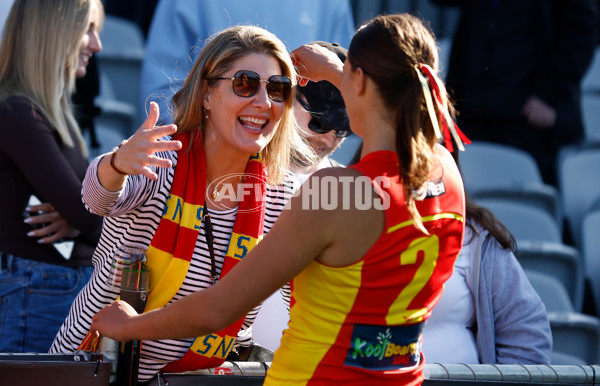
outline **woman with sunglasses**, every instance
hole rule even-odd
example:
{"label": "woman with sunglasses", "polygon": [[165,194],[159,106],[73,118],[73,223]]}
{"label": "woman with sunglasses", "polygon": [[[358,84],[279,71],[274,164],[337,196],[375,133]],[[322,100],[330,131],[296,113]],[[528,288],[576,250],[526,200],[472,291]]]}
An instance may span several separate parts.
{"label": "woman with sunglasses", "polygon": [[[294,159],[291,169],[300,185],[314,172],[325,167],[344,166],[329,157],[334,151],[339,148],[347,137],[352,134],[347,112],[340,92],[334,85],[327,81],[319,82],[310,82],[304,86],[297,89],[294,109],[299,133],[309,144],[316,154],[318,162],[310,163],[302,159]],[[343,62],[346,58],[347,50],[336,43],[318,41],[313,43],[323,46],[336,54]]]}
{"label": "woman with sunglasses", "polygon": [[[117,299],[120,290],[110,287],[108,280],[115,251],[122,246],[136,246],[146,250],[150,281],[145,311],[159,309],[189,294],[203,291],[221,280],[267,233],[281,212],[285,202],[291,195],[292,183],[283,184],[291,154],[297,152],[311,153],[294,129],[292,87],[296,80],[293,66],[287,49],[275,35],[261,28],[250,26],[235,26],[216,34],[205,46],[180,90],[174,95],[173,104],[177,125],[155,126],[159,113],[157,104],[152,103],[147,119],[137,132],[112,152],[98,157],[91,164],[84,182],[83,199],[91,211],[105,217],[101,240],[94,254],[95,272],[89,283],[79,295],[52,348],[52,352],[72,352],[78,349],[91,325],[91,316]],[[251,340],[249,329],[258,309],[231,321],[224,329],[214,334],[183,339],[143,340],[140,357],[139,381],[147,381],[160,371],[176,372],[218,366],[237,345],[248,345]],[[243,293],[245,284],[241,281],[238,288]],[[221,306],[229,307],[232,298]],[[193,311],[211,313],[211,309]]]}
{"label": "woman with sunglasses", "polygon": [[[373,384],[416,385],[423,381],[424,359],[421,350],[423,325],[440,296],[462,243],[465,208],[464,193],[459,171],[449,152],[436,142],[443,136],[460,135],[451,118],[445,89],[435,73],[438,65],[437,47],[433,36],[418,18],[408,14],[379,16],[360,28],[353,38],[344,65],[334,53],[318,45],[303,46],[293,52],[302,76],[315,81],[328,80],[341,90],[349,114],[352,131],[363,138],[362,160],[351,167],[322,169],[314,174],[291,201],[291,209],[284,211],[267,237],[234,269],[212,288],[192,294],[162,309],[138,316],[126,303],[116,302],[95,315],[92,327],[115,339],[185,337],[217,330],[233,321],[285,283],[293,279],[293,299],[289,325],[267,373],[265,384]],[[305,207],[320,192],[329,193],[326,202],[337,198],[338,206]],[[243,291],[237,284],[244,281]]]}

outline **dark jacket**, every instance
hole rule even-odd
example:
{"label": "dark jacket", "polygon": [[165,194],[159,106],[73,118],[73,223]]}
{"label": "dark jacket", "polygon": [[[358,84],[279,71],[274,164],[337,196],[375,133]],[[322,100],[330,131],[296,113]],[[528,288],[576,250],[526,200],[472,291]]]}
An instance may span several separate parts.
{"label": "dark jacket", "polygon": [[[91,266],[93,253],[100,236],[102,218],[87,211],[81,199],[82,182],[89,162],[82,154],[78,146],[70,147],[63,144],[58,133],[39,110],[26,98],[12,96],[0,105],[0,117],[2,137],[0,141],[0,199],[4,207],[0,214],[0,252],[14,255],[18,257],[47,263],[70,266]],[[37,243],[38,238],[26,236],[32,228],[24,222],[23,212],[31,195],[35,195],[43,202],[50,202],[66,221],[81,233],[76,238],[70,259],[66,260],[50,245]]]}
{"label": "dark jacket", "polygon": [[461,119],[475,119],[512,121],[521,119],[521,110],[527,98],[532,95],[537,96],[556,109],[557,119],[554,132],[556,143],[562,145],[576,141],[582,136],[583,130],[580,101],[580,82],[591,61],[600,31],[597,21],[597,0],[497,0],[494,6],[494,0],[432,0],[439,5],[461,5],[461,15],[453,42],[447,80],[448,87],[452,90]]}

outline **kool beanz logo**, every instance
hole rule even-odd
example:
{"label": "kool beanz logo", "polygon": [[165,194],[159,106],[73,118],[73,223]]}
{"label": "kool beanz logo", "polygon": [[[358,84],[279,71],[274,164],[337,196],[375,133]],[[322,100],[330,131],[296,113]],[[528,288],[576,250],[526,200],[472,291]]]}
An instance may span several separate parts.
{"label": "kool beanz logo", "polygon": [[409,326],[386,327],[384,331],[381,326],[356,325],[354,328],[351,342],[351,346],[346,357],[345,364],[350,366],[373,370],[388,370],[404,368],[411,368],[420,364],[421,346],[421,325]]}
{"label": "kool beanz logo", "polygon": [[[248,212],[256,210],[264,203],[285,203],[292,197],[300,197],[295,202],[304,210],[318,209],[329,210],[341,209],[346,210],[352,209],[363,210],[375,209],[380,210],[388,210],[390,203],[390,197],[385,189],[392,185],[388,177],[380,176],[372,180],[365,176],[336,176],[312,177],[301,187],[297,181],[284,181],[285,186],[268,186],[268,180],[259,175],[249,174],[230,174],[209,182],[206,192],[207,202],[217,209],[224,210],[232,207],[231,203],[239,203],[249,199],[251,204],[237,210],[241,212]],[[268,188],[263,191],[263,186],[267,186]]]}
{"label": "kool beanz logo", "polygon": [[390,341],[392,337],[388,327],[384,333],[378,333],[377,339],[377,343],[374,345],[369,343],[365,340],[358,337],[354,339],[353,346],[352,346],[354,350],[351,355],[353,360],[359,357],[364,358],[368,358],[372,357],[377,359],[382,360],[387,351],[387,348],[390,343],[393,345]]}

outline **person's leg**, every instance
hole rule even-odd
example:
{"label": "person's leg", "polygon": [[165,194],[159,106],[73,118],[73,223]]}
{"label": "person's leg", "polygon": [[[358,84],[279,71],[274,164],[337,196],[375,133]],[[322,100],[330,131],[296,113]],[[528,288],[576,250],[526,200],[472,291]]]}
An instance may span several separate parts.
{"label": "person's leg", "polygon": [[547,184],[557,186],[556,176],[557,174],[556,165],[559,148],[555,145],[554,138],[554,134],[549,130],[537,130],[532,136],[532,140],[526,145],[533,157],[535,158],[541,172],[543,181]]}
{"label": "person's leg", "polygon": [[81,289],[88,281],[92,272],[92,267],[80,267],[74,268],[42,263],[37,263],[32,272],[30,283],[28,288],[25,330],[24,347],[27,351],[38,352],[47,352],[67,315],[74,299]]}
{"label": "person's leg", "polygon": [[540,129],[532,126],[524,121],[519,122],[515,122],[512,126],[508,126],[506,131],[509,135],[507,144],[517,147],[531,154],[535,160],[537,164],[543,180],[547,184],[556,185],[556,171],[555,166],[558,149],[555,144],[554,133],[549,129]]}

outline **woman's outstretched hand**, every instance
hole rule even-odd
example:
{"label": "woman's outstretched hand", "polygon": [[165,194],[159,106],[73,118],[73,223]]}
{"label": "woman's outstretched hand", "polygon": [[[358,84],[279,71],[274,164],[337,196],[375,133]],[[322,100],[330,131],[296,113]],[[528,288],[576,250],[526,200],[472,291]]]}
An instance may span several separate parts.
{"label": "woman's outstretched hand", "polygon": [[315,43],[303,45],[291,52],[292,59],[300,78],[299,82],[300,86],[305,86],[309,80],[316,82],[323,80],[327,80],[333,84],[339,89],[343,72],[343,63],[335,53],[324,47]]}
{"label": "woman's outstretched hand", "polygon": [[169,141],[159,141],[159,139],[167,135],[174,134],[178,128],[173,124],[161,126],[155,126],[159,117],[159,107],[155,102],[151,102],[149,112],[145,121],[137,131],[126,141],[120,147],[115,155],[114,165],[119,170],[129,175],[141,174],[154,181],[159,177],[148,166],[164,167],[167,168],[172,166],[171,161],[155,156],[155,152],[171,150],[177,150],[181,148],[181,142],[173,140]]}
{"label": "woman's outstretched hand", "polygon": [[157,103],[151,102],[147,118],[141,126],[129,139],[124,141],[116,151],[103,157],[98,168],[98,176],[101,183],[107,189],[115,191],[123,186],[126,175],[143,175],[152,180],[156,180],[158,176],[149,166],[169,168],[173,163],[169,160],[156,156],[155,153],[160,151],[179,150],[182,146],[181,142],[176,140],[160,141],[162,137],[173,134],[177,131],[177,126],[173,124],[161,126],[155,126],[159,117],[159,108]]}
{"label": "woman's outstretched hand", "polygon": [[104,336],[123,342],[133,339],[127,333],[127,322],[128,322],[139,314],[127,302],[120,300],[105,307],[93,316],[92,323],[90,328],[92,331],[96,331]]}

